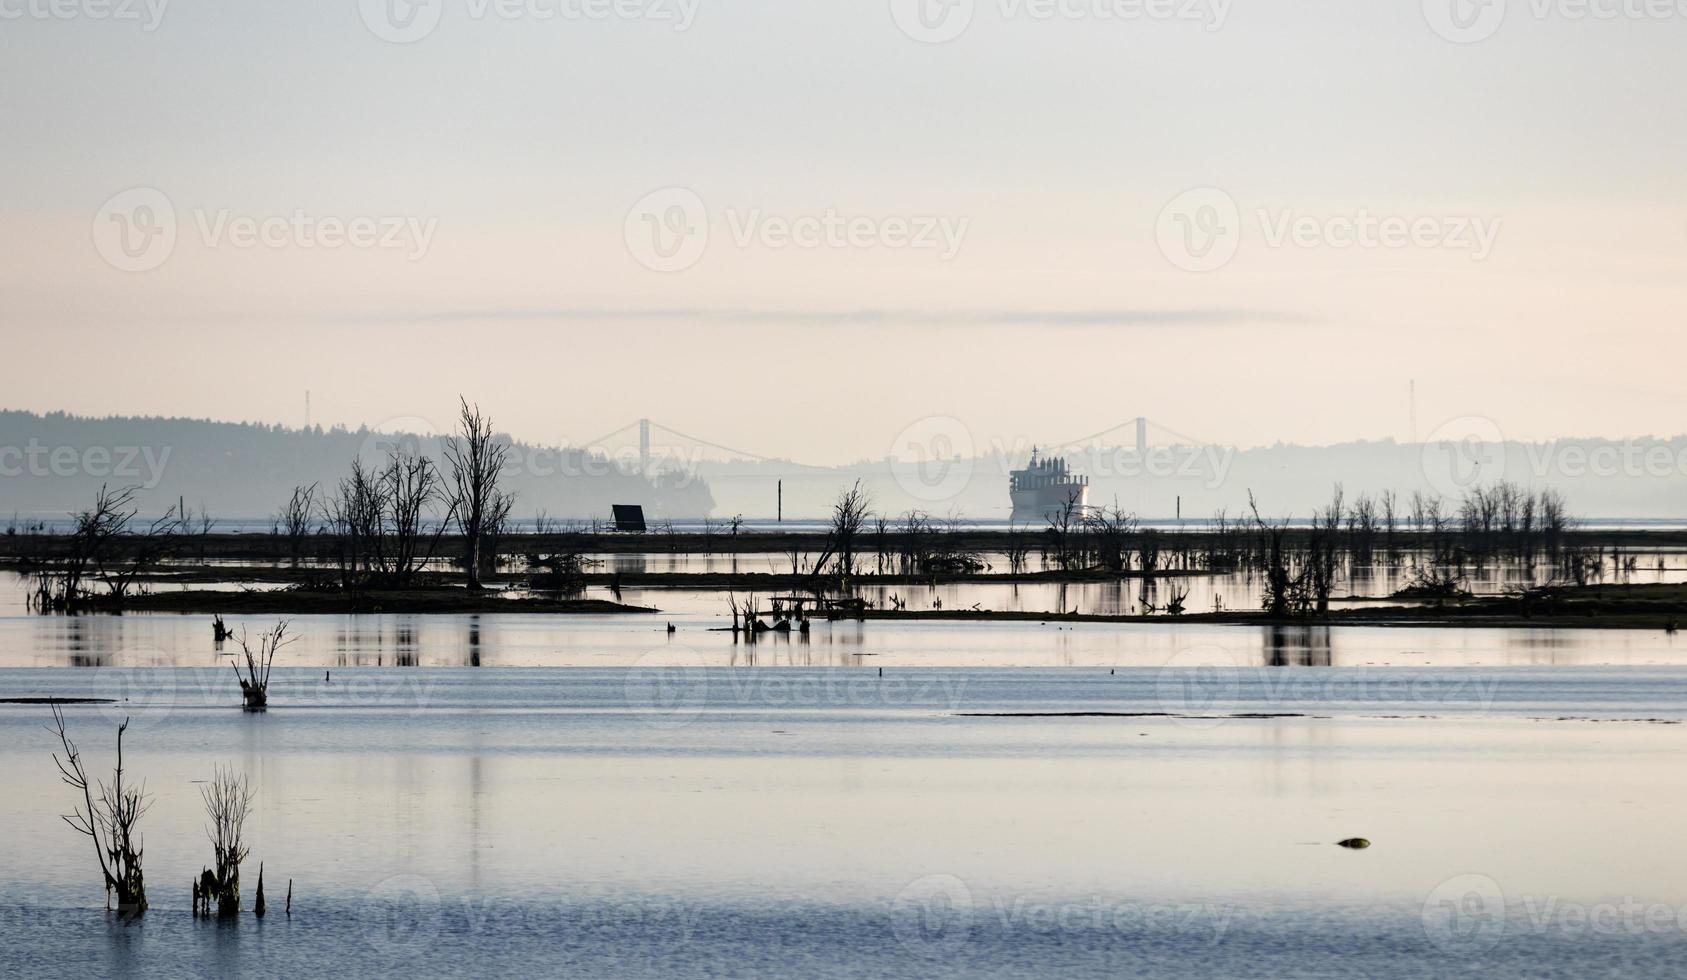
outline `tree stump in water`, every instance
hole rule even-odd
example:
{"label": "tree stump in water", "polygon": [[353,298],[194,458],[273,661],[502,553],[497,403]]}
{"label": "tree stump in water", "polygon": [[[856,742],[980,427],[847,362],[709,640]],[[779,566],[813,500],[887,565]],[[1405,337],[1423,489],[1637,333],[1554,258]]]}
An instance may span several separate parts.
{"label": "tree stump in water", "polygon": [[250,711],[259,711],[267,708],[267,690],[263,686],[249,683],[242,679],[241,686],[244,709]]}

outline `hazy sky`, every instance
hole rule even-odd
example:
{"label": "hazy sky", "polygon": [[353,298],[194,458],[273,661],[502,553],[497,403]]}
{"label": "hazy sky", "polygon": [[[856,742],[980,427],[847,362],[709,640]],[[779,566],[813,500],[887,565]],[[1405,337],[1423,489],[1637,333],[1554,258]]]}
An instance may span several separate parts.
{"label": "hazy sky", "polygon": [[1068,440],[1142,414],[1195,437],[1247,445],[1408,436],[1408,380],[1418,380],[1420,436],[1455,416],[1485,416],[1509,437],[1681,432],[1687,276],[1687,8],[1644,0],[1561,0],[1264,0],[766,0],[364,0],[275,2],[0,0],[0,320],[4,407],[302,422],[307,388],[319,422],[448,421],[458,391],[479,399],[505,429],[534,440],[582,442],[645,415],[734,447],[821,462],[883,456],[921,419],[955,418],[978,443]]}

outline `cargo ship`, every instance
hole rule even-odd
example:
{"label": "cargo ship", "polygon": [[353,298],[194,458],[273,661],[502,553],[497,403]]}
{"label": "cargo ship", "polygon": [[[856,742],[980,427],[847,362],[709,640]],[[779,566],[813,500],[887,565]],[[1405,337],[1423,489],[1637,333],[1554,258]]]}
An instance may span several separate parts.
{"label": "cargo ship", "polygon": [[1074,518],[1081,517],[1088,509],[1089,478],[1071,475],[1065,459],[1058,457],[1039,458],[1038,450],[1034,448],[1028,465],[1025,469],[1012,471],[1010,475],[1010,491],[1012,503],[1012,521],[1042,523],[1071,504],[1074,508]]}

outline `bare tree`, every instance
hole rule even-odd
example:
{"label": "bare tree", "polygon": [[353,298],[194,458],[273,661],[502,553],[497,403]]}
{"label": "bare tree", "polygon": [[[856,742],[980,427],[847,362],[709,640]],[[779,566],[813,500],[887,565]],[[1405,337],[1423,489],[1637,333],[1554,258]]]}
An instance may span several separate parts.
{"label": "bare tree", "polygon": [[319,485],[314,483],[308,486],[296,486],[274,522],[287,539],[292,562],[296,564],[301,556],[304,541],[309,533],[312,517],[316,507],[316,497]]}
{"label": "bare tree", "polygon": [[259,639],[259,648],[255,653],[251,648],[246,631],[243,627],[237,641],[241,644],[246,669],[244,675],[239,664],[233,664],[242,691],[244,707],[248,710],[264,710],[267,706],[267,689],[275,656],[280,649],[294,641],[297,637],[288,637],[287,633],[290,623],[281,620],[274,629],[261,635]]}
{"label": "bare tree", "polygon": [[141,575],[168,554],[174,536],[186,524],[179,509],[173,506],[138,534],[132,533],[132,523],[138,511],[134,501],[139,488],[132,486],[114,490],[102,485],[91,508],[77,513],[66,557],[40,576],[31,601],[40,610],[73,613],[96,597],[95,582],[104,587],[104,601],[114,607],[120,607]]}
{"label": "bare tree", "polygon": [[1284,549],[1285,523],[1267,524],[1260,515],[1254,496],[1249,490],[1249,505],[1256,525],[1262,537],[1262,550],[1266,555],[1266,579],[1263,598],[1265,611],[1271,618],[1287,618],[1294,600],[1295,585],[1290,573]]}
{"label": "bare tree", "polygon": [[1399,555],[1398,539],[1397,535],[1399,519],[1399,500],[1397,492],[1391,489],[1383,492],[1380,498],[1386,555],[1390,564],[1397,564]]}
{"label": "bare tree", "polygon": [[36,603],[41,609],[74,613],[92,593],[91,584],[115,549],[118,538],[125,533],[136,512],[132,504],[137,487],[127,487],[113,491],[103,484],[95,498],[93,506],[74,515],[75,526],[71,535],[66,558],[49,573],[43,573],[36,589]]}
{"label": "bare tree", "polygon": [[431,460],[424,456],[410,456],[393,453],[376,483],[383,516],[381,523],[382,534],[377,539],[377,557],[389,582],[397,588],[408,587],[431,554],[452,514],[448,513],[423,551],[423,537],[430,508],[441,496],[438,472]]}
{"label": "bare tree", "polygon": [[1019,525],[1010,523],[1010,531],[1004,549],[1010,572],[1016,575],[1025,572],[1029,548],[1024,533],[1024,529]]}
{"label": "bare tree", "polygon": [[1339,536],[1344,515],[1344,492],[1341,483],[1336,483],[1331,504],[1321,515],[1315,514],[1309,535],[1306,560],[1303,570],[1303,583],[1311,593],[1312,602],[1319,613],[1326,613],[1340,561]]}
{"label": "bare tree", "polygon": [[840,493],[833,506],[830,530],[833,544],[837,554],[837,567],[840,577],[847,578],[853,574],[855,566],[855,550],[856,540],[871,513],[871,497],[858,479],[850,489]]}
{"label": "bare tree", "polygon": [[1070,533],[1075,526],[1079,526],[1083,513],[1079,503],[1081,494],[1077,489],[1069,492],[1063,504],[1046,512],[1047,529],[1046,533],[1052,538],[1056,549],[1056,559],[1060,568],[1064,570],[1068,568],[1072,559],[1070,540]]}
{"label": "bare tree", "polygon": [[324,520],[333,531],[338,542],[342,589],[350,590],[360,584],[362,575],[373,568],[375,544],[381,535],[382,509],[376,476],[362,464],[361,459],[353,458],[350,476],[339,481],[336,496],[325,500],[322,506]]}
{"label": "bare tree", "polygon": [[52,708],[55,727],[51,729],[59,738],[64,754],[62,760],[56,752],[53,757],[63,782],[82,794],[82,803],[62,818],[71,828],[92,839],[106,889],[108,910],[113,893],[117,900],[117,910],[124,919],[138,917],[147,910],[142,863],[142,848],[136,832],[137,824],[151,806],[143,785],[136,787],[126,784],[122,750],[122,738],[128,724],[127,718],[118,729],[116,762],[112,782],[99,782],[97,796],[75,743],[69,739],[62,709],[56,703]]}
{"label": "bare tree", "polygon": [[[1137,526],[1136,515],[1122,511],[1115,498],[1112,508],[1098,507],[1082,515],[1083,525],[1093,538],[1097,560],[1108,570],[1117,573],[1125,571],[1128,564],[1124,542]],[[1145,567],[1144,572],[1152,574],[1153,569]]]}
{"label": "bare tree", "polygon": [[494,440],[491,420],[460,397],[459,434],[445,439],[444,452],[450,471],[452,509],[465,540],[465,560],[469,589],[481,589],[480,574],[484,564],[481,546],[507,516],[513,503],[513,496],[499,491],[499,482],[507,459],[508,445]]}
{"label": "bare tree", "polygon": [[250,852],[244,841],[243,830],[255,795],[243,774],[237,775],[232,768],[218,765],[211,782],[200,788],[209,822],[207,834],[214,848],[215,871],[206,870],[194,888],[198,901],[195,913],[209,914],[211,902],[215,899],[218,917],[233,917],[239,913],[239,867]]}

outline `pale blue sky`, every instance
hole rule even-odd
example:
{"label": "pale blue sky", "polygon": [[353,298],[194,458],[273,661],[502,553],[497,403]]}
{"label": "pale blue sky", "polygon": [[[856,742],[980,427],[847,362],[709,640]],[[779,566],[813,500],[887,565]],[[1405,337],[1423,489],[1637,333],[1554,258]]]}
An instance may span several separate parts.
{"label": "pale blue sky", "polygon": [[[1146,413],[1186,433],[1243,444],[1406,435],[1405,383],[1418,378],[1422,431],[1451,416],[1485,415],[1515,437],[1679,431],[1687,397],[1677,380],[1687,258],[1687,17],[1579,21],[1514,0],[1498,32],[1477,44],[1453,44],[1430,29],[1422,2],[1233,1],[1219,30],[1206,3],[1200,20],[1036,20],[980,0],[968,31],[944,45],[921,44],[898,29],[887,2],[700,2],[688,31],[657,20],[474,19],[469,3],[449,0],[437,28],[416,43],[388,44],[367,27],[357,0],[273,4],[170,1],[153,32],[136,22],[34,19],[25,0],[1,1],[0,64],[0,310],[7,407],[300,421],[307,387],[323,422],[448,417],[460,389],[525,438],[583,439],[645,414],[732,445],[819,461],[883,455],[903,428],[930,414],[961,418],[980,438],[1055,440]],[[1365,250],[1269,243],[1267,217],[1351,218],[1499,222],[1490,255],[1447,246]],[[804,249],[733,237],[733,225],[827,214],[858,218],[965,221],[956,255],[870,244]],[[425,250],[235,246],[206,227],[299,212],[311,218],[405,220],[434,227]],[[1169,261],[1155,235],[1164,208],[1184,190],[1219,187],[1239,208],[1241,245],[1227,265],[1200,275]],[[706,205],[710,244],[694,266],[664,274],[641,265],[627,244],[629,210],[651,190],[685,187]],[[175,208],[177,241],[163,265],[139,273],[113,269],[94,243],[104,203],[128,187],[157,188]],[[51,368],[75,348],[112,352],[75,373]],[[760,351],[757,379],[726,385]],[[200,373],[210,354],[225,367],[213,380]]]}

